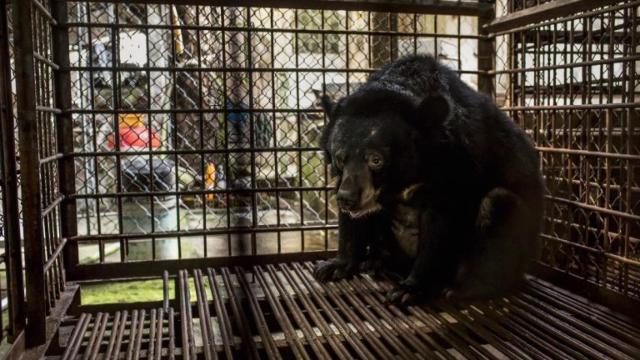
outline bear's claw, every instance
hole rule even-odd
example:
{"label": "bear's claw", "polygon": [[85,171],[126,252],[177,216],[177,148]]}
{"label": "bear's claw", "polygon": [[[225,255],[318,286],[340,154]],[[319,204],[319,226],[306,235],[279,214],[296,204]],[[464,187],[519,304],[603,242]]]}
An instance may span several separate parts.
{"label": "bear's claw", "polygon": [[335,281],[347,278],[354,274],[354,266],[347,262],[341,260],[335,259],[330,260],[322,261],[316,265],[313,271],[313,275],[319,282],[323,283],[329,281]]}

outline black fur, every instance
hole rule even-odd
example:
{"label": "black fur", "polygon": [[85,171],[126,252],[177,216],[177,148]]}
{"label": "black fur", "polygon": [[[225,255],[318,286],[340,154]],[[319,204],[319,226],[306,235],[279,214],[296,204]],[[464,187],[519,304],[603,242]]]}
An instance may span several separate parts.
{"label": "black fur", "polygon": [[[354,219],[347,213],[341,213],[338,257],[317,265],[315,275],[321,281],[343,278],[355,273],[363,266],[377,270],[378,264],[385,264],[385,269],[401,273],[405,277],[387,297],[393,302],[405,302],[418,297],[429,299],[445,294],[452,297],[467,298],[489,297],[504,293],[517,284],[530,260],[538,251],[538,234],[541,217],[543,188],[536,151],[528,138],[488,97],[477,92],[461,81],[456,73],[429,56],[410,56],[395,61],[377,72],[355,92],[333,104],[326,98],[324,102],[329,119],[320,143],[342,188],[343,171],[350,171],[362,187],[371,186],[378,191],[377,200],[382,210]],[[418,211],[417,254],[400,250],[391,225],[402,201]],[[367,149],[378,151],[385,160],[381,169],[366,167]],[[416,184],[415,189],[401,201],[404,189]],[[336,154],[347,154],[346,158],[335,164]]]}

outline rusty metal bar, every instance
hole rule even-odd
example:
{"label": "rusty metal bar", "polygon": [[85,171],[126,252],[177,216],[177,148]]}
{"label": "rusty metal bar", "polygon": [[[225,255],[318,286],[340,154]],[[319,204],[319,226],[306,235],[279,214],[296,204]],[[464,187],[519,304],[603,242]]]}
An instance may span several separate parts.
{"label": "rusty metal bar", "polygon": [[163,308],[157,309],[157,316],[158,316],[156,333],[155,348],[155,355],[154,359],[159,360],[161,359],[163,353],[162,342],[163,344],[164,326],[164,315],[167,309]]}
{"label": "rusty metal bar", "polygon": [[[299,282],[295,280],[291,271],[285,264],[279,264],[280,271],[285,277],[296,293],[298,299],[302,302],[305,309],[316,325],[321,331],[323,336],[331,346],[338,358],[343,359],[349,359],[352,357],[345,348],[345,347],[340,344],[341,339],[336,335],[314,305],[309,297],[299,284]],[[275,267],[272,265],[267,265],[267,268],[275,272]]]}
{"label": "rusty metal bar", "polygon": [[[390,304],[385,306],[392,314],[385,317],[391,325],[401,322],[405,328],[409,328],[418,336],[433,348],[433,350],[427,349],[423,349],[420,353],[424,355],[428,358],[431,358],[430,352],[437,353],[449,360],[455,359],[456,358],[452,355],[437,342],[430,334],[426,332],[424,327],[417,326],[415,322],[407,318],[405,314],[397,306]],[[373,285],[372,282],[365,279],[355,278],[352,282],[360,291],[370,293],[369,297],[375,297],[378,304],[384,304],[385,300],[383,295],[378,288]],[[378,305],[384,311],[385,307]],[[411,337],[411,332],[405,336]],[[411,339],[411,341],[420,341]],[[419,347],[419,345],[415,345],[414,346]]]}
{"label": "rusty metal bar", "polygon": [[169,359],[173,360],[175,357],[175,327],[174,329],[175,322],[174,318],[175,316],[173,308],[169,308]]}
{"label": "rusty metal bar", "polygon": [[118,311],[114,314],[114,319],[111,325],[110,334],[106,350],[105,359],[110,359],[113,354],[115,348],[115,354],[119,354],[119,344],[116,348],[117,337],[118,339],[118,334],[121,334],[122,332],[121,328],[126,321],[127,314],[125,310],[124,314]]}
{"label": "rusty metal bar", "polygon": [[128,334],[127,346],[126,351],[125,360],[133,360],[134,358],[135,345],[138,327],[138,322],[142,322],[144,321],[139,319],[141,314],[142,310],[136,309],[131,310],[131,319]]}
{"label": "rusty metal bar", "polygon": [[75,359],[83,340],[85,332],[92,318],[92,315],[83,313],[80,317],[73,332],[70,337],[70,342],[67,346],[65,352],[62,357],[62,360],[66,360]]}
{"label": "rusty metal bar", "polygon": [[[242,348],[243,352],[249,359],[258,359],[259,357],[256,346],[253,340],[249,328],[249,322],[242,310],[240,302],[231,281],[230,275],[227,268],[223,268],[221,272],[221,276],[229,301],[236,327],[239,329],[242,342],[248,346]],[[221,289],[217,281],[215,281],[217,275],[215,270],[210,268],[208,273],[210,285],[213,282],[212,292],[214,288],[218,295],[216,296],[221,299]],[[265,350],[270,351],[269,344],[264,344]],[[225,314],[224,305],[221,303],[223,314]]]}
{"label": "rusty metal bar", "polygon": [[15,124],[12,108],[10,53],[9,52],[9,21],[7,10],[9,6],[7,0],[1,0],[0,5],[0,103],[0,127],[1,161],[2,200],[4,243],[4,260],[6,265],[8,306],[8,314],[9,318],[8,325],[9,334],[14,340],[24,328],[26,321],[26,311],[24,297],[24,283],[21,247],[18,190],[18,174],[16,157]]}
{"label": "rusty metal bar", "polygon": [[36,108],[36,82],[34,74],[34,46],[32,37],[33,27],[31,14],[32,10],[32,1],[12,0],[12,5],[15,28],[14,32],[15,50],[17,113],[20,161],[24,237],[25,267],[30,270],[26,273],[27,320],[26,331],[26,343],[28,347],[44,343],[46,339],[46,331],[45,320],[47,312],[47,299],[41,295],[46,294],[44,264],[45,260],[43,230],[41,215],[39,156],[38,142],[33,140],[38,138]]}
{"label": "rusty metal bar", "polygon": [[[157,331],[157,314],[156,309],[151,309],[150,314],[149,336],[147,357],[150,359],[154,359],[156,356],[156,337],[161,338],[162,334],[162,328],[160,328],[160,332],[158,336]],[[158,353],[161,353],[161,348],[158,348]]]}
{"label": "rusty metal bar", "polygon": [[[208,267],[207,272],[207,277],[210,291],[211,291],[214,303],[216,315],[219,320],[219,324],[223,345],[224,352],[227,359],[232,359],[233,357],[231,347],[234,345],[233,340],[233,332],[230,319],[227,311],[227,307],[220,291],[216,273],[214,269]],[[250,348],[245,351],[246,358],[258,358],[257,351],[253,342],[249,341],[247,332],[243,332],[241,335],[244,344]],[[227,289],[228,297],[232,307],[236,307],[235,298],[230,291],[232,289]]]}
{"label": "rusty metal bar", "polygon": [[328,302],[325,298],[315,287],[314,281],[309,280],[302,266],[298,263],[293,263],[292,266],[298,279],[306,289],[320,305],[321,309],[327,314],[333,323],[343,335],[361,358],[368,359],[375,359],[374,355],[369,350],[361,341],[364,335],[354,330],[342,319],[340,315]]}
{"label": "rusty metal bar", "polygon": [[[294,0],[217,0],[213,2],[205,0],[190,0],[189,5],[224,6],[232,6],[236,7],[253,6],[280,8],[302,9],[333,10],[371,11],[388,12],[412,12],[428,14],[439,14],[475,16],[482,14],[492,9],[492,5],[487,3],[477,2],[462,2],[454,0],[398,0],[394,1],[360,0],[309,0],[302,2]],[[157,0],[153,1],[145,0],[133,0],[132,3],[148,4],[149,3],[172,3],[167,0]]]}
{"label": "rusty metal bar", "polygon": [[[275,284],[277,290],[279,294],[279,298],[284,300],[289,310],[288,312],[292,315],[296,323],[302,330],[305,339],[312,348],[318,357],[326,359],[330,359],[331,357],[327,352],[321,342],[319,337],[315,333],[308,322],[306,320],[302,311],[298,306],[288,290],[278,277],[278,273],[273,265],[267,265],[267,271],[271,279],[271,283]],[[258,273],[263,273],[264,271],[260,266],[256,266],[254,271]],[[263,278],[262,283],[266,284],[266,282]]]}
{"label": "rusty metal bar", "polygon": [[552,201],[566,204],[606,214],[619,217],[627,220],[636,221],[640,221],[640,215],[618,211],[587,204],[580,202],[558,197],[554,196],[547,195],[545,198]]}
{"label": "rusty metal bar", "polygon": [[508,30],[522,25],[534,23],[548,19],[559,18],[579,12],[586,11],[599,7],[617,4],[620,0],[556,0],[515,12],[509,14],[505,16],[496,19],[486,26],[489,32],[498,32]]}
{"label": "rusty metal bar", "polygon": [[400,358],[409,359],[415,357],[415,354],[411,351],[407,349],[406,345],[401,343],[391,331],[380,321],[368,310],[367,306],[353,295],[353,291],[345,287],[345,280],[338,283],[330,284],[326,288],[334,287],[338,289],[337,291],[333,290],[334,297],[338,298],[341,291],[344,296],[351,304],[350,308],[354,309],[365,319],[366,323],[374,327],[379,334],[380,338],[390,345]]}
{"label": "rusty metal bar", "polygon": [[203,283],[204,280],[200,269],[196,269],[193,273],[194,284],[196,292],[198,312],[203,344],[203,351],[207,360],[212,359],[216,359],[218,358],[215,346],[214,339],[213,325],[211,322],[211,316],[209,310],[209,305]]}
{"label": "rusty metal bar", "polygon": [[[70,72],[64,69],[69,68],[69,32],[64,30],[64,27],[56,27],[53,32],[53,62],[59,66],[54,73],[54,81],[56,92],[55,97],[56,101],[55,106],[63,111],[56,115],[57,133],[57,152],[63,155],[58,162],[58,172],[59,190],[64,198],[60,208],[60,217],[65,220],[61,222],[60,236],[66,240],[77,235],[77,222],[76,201],[69,196],[76,193],[75,184],[76,175],[73,157],[65,156],[72,153],[74,145],[73,120],[68,110],[72,109],[71,89],[70,91],[71,81]],[[78,246],[73,242],[64,246],[64,263],[67,276],[73,272],[78,260]],[[68,21],[67,2],[62,0],[51,0],[52,16],[58,24],[64,24]]]}
{"label": "rusty metal bar", "polygon": [[[285,334],[285,339],[292,350],[296,358],[310,359],[309,355],[306,351],[282,306],[276,297],[271,286],[265,281],[261,267],[253,267],[253,275],[262,289],[277,321],[279,323]],[[235,272],[244,279],[245,274],[242,272]]]}
{"label": "rusty metal bar", "polygon": [[179,272],[177,285],[179,290],[178,289],[180,308],[180,324],[182,345],[181,349],[183,358],[189,359],[192,356],[196,357],[197,355],[195,347],[195,340],[193,337],[193,318],[191,309],[190,296],[189,281],[187,272],[183,270]]}
{"label": "rusty metal bar", "polygon": [[98,313],[96,317],[89,341],[86,347],[85,353],[82,360],[94,360],[97,358],[103,336],[107,325],[109,321],[109,313]]}
{"label": "rusty metal bar", "polygon": [[160,276],[165,270],[175,275],[180,269],[188,269],[201,268],[205,266],[225,267],[238,265],[247,266],[272,263],[294,261],[302,261],[324,259],[335,256],[336,251],[310,251],[305,253],[298,253],[246,256],[222,257],[199,259],[164,260],[152,261],[141,261],[125,263],[111,263],[87,265],[79,265],[77,274],[72,280],[89,280],[117,278],[124,279],[132,279],[139,276]]}
{"label": "rusty metal bar", "polygon": [[[254,293],[246,279],[246,275],[242,269],[236,266],[235,271],[236,278],[245,295],[247,298],[251,312],[251,316],[254,320],[262,341],[263,345],[267,354],[270,359],[283,359],[275,343],[266,321],[263,313],[259,305],[256,297]],[[228,279],[230,278],[229,270],[223,267],[222,271],[223,275]]]}
{"label": "rusty metal bar", "polygon": [[143,309],[140,311],[140,317],[134,345],[134,348],[133,355],[131,358],[132,360],[141,358],[140,357],[140,353],[141,347],[142,337],[145,331],[145,321],[146,311],[147,310]]}
{"label": "rusty metal bar", "polygon": [[[121,351],[122,342],[127,324],[127,319],[129,318],[129,314],[126,309],[122,314],[120,326],[117,331],[114,346],[113,359],[119,359]],[[131,318],[131,320],[129,320],[131,324],[133,323]]]}

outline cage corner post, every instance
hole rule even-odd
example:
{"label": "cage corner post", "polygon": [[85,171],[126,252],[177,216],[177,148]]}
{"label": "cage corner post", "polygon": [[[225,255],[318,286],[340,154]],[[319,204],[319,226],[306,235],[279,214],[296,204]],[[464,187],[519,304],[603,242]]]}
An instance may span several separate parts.
{"label": "cage corner post", "polygon": [[77,217],[75,200],[71,197],[75,194],[75,178],[74,159],[72,155],[74,148],[73,120],[70,111],[72,106],[71,95],[71,88],[69,50],[69,38],[67,25],[67,15],[66,0],[51,0],[52,14],[58,25],[53,29],[53,50],[54,62],[59,65],[59,69],[55,71],[54,77],[56,93],[56,107],[63,110],[55,116],[58,128],[57,137],[58,152],[63,154],[59,161],[59,177],[60,191],[64,197],[60,208],[61,230],[61,237],[66,240],[63,256],[63,260],[66,278],[72,281],[75,277],[75,270],[78,263],[78,244],[74,238],[77,234]]}
{"label": "cage corner post", "polygon": [[26,308],[27,322],[25,330],[25,337],[27,348],[45,343],[46,339],[46,323],[47,305],[45,284],[43,231],[41,215],[39,160],[39,153],[37,138],[37,122],[36,111],[34,63],[34,49],[32,35],[32,1],[12,0],[15,28],[15,50],[17,117],[19,145],[23,218],[25,265],[26,294],[27,304]]}

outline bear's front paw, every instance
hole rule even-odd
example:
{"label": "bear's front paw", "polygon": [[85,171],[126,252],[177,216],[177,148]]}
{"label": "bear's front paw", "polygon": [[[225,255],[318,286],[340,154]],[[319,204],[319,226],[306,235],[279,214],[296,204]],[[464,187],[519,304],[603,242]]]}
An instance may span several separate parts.
{"label": "bear's front paw", "polygon": [[387,293],[386,298],[386,303],[391,304],[395,304],[403,306],[407,306],[416,303],[420,297],[419,293],[414,282],[408,280],[404,280],[397,285]]}
{"label": "bear's front paw", "polygon": [[349,262],[339,259],[335,258],[326,261],[322,261],[315,266],[313,273],[314,277],[320,282],[335,281],[350,277],[355,273],[356,266],[353,265]]}

